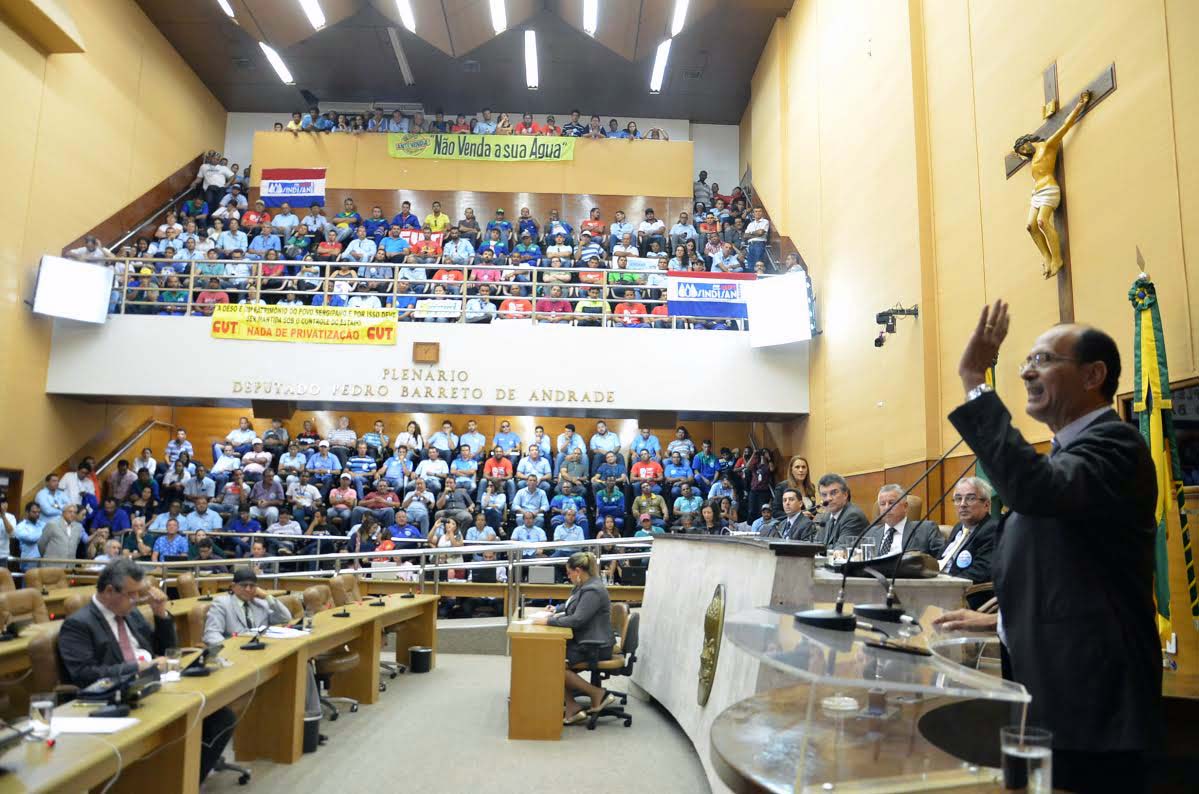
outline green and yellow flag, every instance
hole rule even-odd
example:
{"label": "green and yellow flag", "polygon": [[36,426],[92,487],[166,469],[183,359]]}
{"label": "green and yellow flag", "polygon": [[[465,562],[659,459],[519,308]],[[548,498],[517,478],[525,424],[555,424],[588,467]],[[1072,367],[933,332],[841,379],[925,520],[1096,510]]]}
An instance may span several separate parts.
{"label": "green and yellow flag", "polygon": [[1153,282],[1143,272],[1134,282],[1128,294],[1134,309],[1135,355],[1133,411],[1138,415],[1139,427],[1149,447],[1156,468],[1158,485],[1155,593],[1158,615],[1158,626],[1163,645],[1169,641],[1173,632],[1171,616],[1167,542],[1171,538],[1181,538],[1192,619],[1199,629],[1199,588],[1196,583],[1192,546],[1185,512],[1183,486],[1176,442],[1167,362],[1159,307]]}

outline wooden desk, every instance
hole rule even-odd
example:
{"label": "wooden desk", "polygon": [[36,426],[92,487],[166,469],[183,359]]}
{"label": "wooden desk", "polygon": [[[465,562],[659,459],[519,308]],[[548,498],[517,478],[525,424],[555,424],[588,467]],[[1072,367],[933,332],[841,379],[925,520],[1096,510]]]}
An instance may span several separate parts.
{"label": "wooden desk", "polygon": [[95,584],[86,584],[51,590],[42,596],[47,610],[53,619],[61,619],[65,617],[65,602],[71,595],[82,595],[89,598],[96,592]]}
{"label": "wooden desk", "polygon": [[513,740],[560,740],[563,725],[565,674],[565,644],[572,635],[571,629],[522,623],[511,623],[506,631],[510,646],[511,667],[508,712],[508,739]]}

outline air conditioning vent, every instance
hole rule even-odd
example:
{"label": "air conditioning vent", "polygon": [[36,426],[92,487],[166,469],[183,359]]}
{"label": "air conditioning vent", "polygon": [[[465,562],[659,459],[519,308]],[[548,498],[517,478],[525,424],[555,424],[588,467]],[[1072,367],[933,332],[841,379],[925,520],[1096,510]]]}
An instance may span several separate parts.
{"label": "air conditioning vent", "polygon": [[481,66],[480,62],[473,60],[464,60],[462,63],[462,69],[464,73],[481,73]]}
{"label": "air conditioning vent", "polygon": [[241,57],[236,57],[232,59],[233,66],[238,69],[243,70],[252,69],[252,63],[249,58]]}
{"label": "air conditioning vent", "polygon": [[697,80],[703,78],[703,71],[699,69],[693,70],[684,70],[683,75],[684,79],[689,80]]}

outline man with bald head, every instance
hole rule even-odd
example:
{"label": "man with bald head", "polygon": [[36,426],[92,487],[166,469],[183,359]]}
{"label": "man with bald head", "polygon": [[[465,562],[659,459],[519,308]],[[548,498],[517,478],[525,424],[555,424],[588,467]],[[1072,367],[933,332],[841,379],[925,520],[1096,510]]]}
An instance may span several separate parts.
{"label": "man with bald head", "polygon": [[1008,306],[1000,300],[983,311],[958,365],[967,400],[948,417],[977,455],[1003,502],[1012,509],[1000,527],[992,570],[999,615],[960,610],[944,614],[934,622],[943,629],[998,631],[1003,642],[1005,675],[1024,685],[1032,698],[1027,723],[1053,732],[1053,787],[1070,792],[1148,792],[1146,752],[1160,743],[1162,667],[1153,596],[1157,485],[1151,454],[1135,426],[1123,422],[1111,406],[1119,384],[1120,358],[1115,342],[1101,330],[1079,325],[1057,325],[1039,336],[1018,368],[1027,394],[1025,411],[1054,434],[1050,453],[1042,456],[1013,426],[1009,411],[985,382],[986,369],[996,361],[1009,324]]}

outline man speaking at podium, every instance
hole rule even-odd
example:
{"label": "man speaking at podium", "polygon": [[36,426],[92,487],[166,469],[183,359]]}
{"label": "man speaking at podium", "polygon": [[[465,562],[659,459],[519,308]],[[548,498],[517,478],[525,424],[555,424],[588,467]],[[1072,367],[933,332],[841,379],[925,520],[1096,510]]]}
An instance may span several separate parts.
{"label": "man speaking at podium", "polygon": [[1041,456],[1012,425],[1009,412],[985,381],[985,371],[995,362],[1009,325],[1007,303],[1000,301],[984,309],[958,365],[967,400],[948,417],[973,450],[1010,511],[1001,524],[993,567],[998,616],[963,610],[946,613],[934,622],[943,629],[999,631],[1012,679],[1024,685],[1032,697],[1028,723],[1053,731],[1054,788],[1074,792],[1147,792],[1145,752],[1156,744],[1160,725],[1161,656],[1152,596],[1156,492],[1155,470],[1148,450],[1136,428],[1122,421],[1110,407],[1119,382],[1120,362],[1116,343],[1103,331],[1079,325],[1056,325],[1040,336],[1019,368],[1027,392],[1026,413],[1054,431],[1051,453]]}

